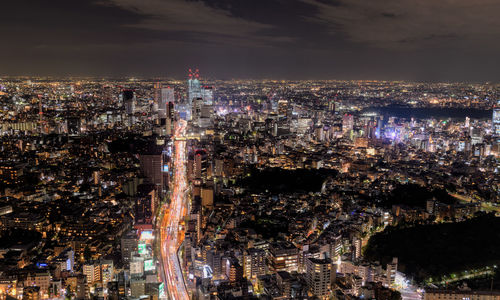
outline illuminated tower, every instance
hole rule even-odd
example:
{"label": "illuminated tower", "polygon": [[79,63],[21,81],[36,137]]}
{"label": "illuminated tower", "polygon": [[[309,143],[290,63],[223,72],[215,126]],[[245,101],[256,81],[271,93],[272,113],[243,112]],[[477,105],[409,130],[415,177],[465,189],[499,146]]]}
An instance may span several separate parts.
{"label": "illuminated tower", "polygon": [[188,90],[188,97],[187,102],[190,108],[192,103],[193,99],[199,98],[203,98],[202,97],[201,85],[199,79],[199,71],[197,68],[193,73],[193,69],[189,69]]}

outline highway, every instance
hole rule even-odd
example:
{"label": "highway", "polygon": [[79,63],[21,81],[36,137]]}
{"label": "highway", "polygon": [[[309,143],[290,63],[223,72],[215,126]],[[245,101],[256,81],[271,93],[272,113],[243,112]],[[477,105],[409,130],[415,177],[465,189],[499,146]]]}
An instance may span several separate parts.
{"label": "highway", "polygon": [[458,194],[456,193],[448,193],[452,196],[456,198],[461,201],[469,203],[479,203],[482,209],[483,210],[489,212],[494,211],[498,213],[499,211],[500,213],[500,207],[496,206],[489,202],[483,201],[479,201],[467,196]]}
{"label": "highway", "polygon": [[161,222],[160,236],[161,240],[162,272],[163,280],[165,284],[167,297],[172,300],[180,300],[189,299],[189,295],[185,284],[181,265],[177,254],[180,246],[182,244],[184,235],[180,226],[180,222],[183,221],[186,212],[187,199],[186,192],[188,187],[187,183],[186,166],[186,139],[180,139],[185,135],[186,129],[186,121],[180,120],[175,131],[174,154],[173,171],[174,169],[173,183],[171,191],[171,199],[170,204],[163,207],[164,211],[163,218]]}

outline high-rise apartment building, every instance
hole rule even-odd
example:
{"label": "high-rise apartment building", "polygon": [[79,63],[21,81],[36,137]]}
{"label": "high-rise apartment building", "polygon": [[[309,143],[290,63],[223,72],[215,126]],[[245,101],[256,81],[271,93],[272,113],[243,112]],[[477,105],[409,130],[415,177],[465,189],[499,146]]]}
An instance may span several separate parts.
{"label": "high-rise apartment building", "polygon": [[310,291],[316,296],[321,299],[327,299],[331,291],[331,287],[334,276],[334,267],[332,263],[331,259],[327,258],[321,259],[309,257],[306,261],[306,274],[307,284]]}
{"label": "high-rise apartment building", "polygon": [[386,286],[390,287],[391,286],[395,283],[395,281],[398,265],[398,258],[396,257],[394,257],[391,263],[387,264],[386,273]]}
{"label": "high-rise apartment building", "polygon": [[247,279],[255,279],[259,276],[266,274],[266,252],[262,249],[250,248],[245,252],[244,257],[244,274]]}
{"label": "high-rise apartment building", "polygon": [[83,274],[86,276],[87,280],[87,284],[90,286],[97,282],[101,281],[101,271],[100,264],[95,262],[90,262],[92,263],[87,263],[83,265]]}

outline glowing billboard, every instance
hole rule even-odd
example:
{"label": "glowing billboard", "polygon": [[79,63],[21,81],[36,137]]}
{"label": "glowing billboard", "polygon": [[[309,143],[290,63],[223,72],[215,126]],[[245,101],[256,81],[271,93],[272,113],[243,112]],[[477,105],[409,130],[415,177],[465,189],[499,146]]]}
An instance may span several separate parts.
{"label": "glowing billboard", "polygon": [[152,259],[148,259],[150,260],[145,260],[144,263],[144,271],[150,271],[155,269],[154,263]]}
{"label": "glowing billboard", "polygon": [[142,243],[140,244],[138,244],[138,254],[142,255],[146,253],[146,244]]}
{"label": "glowing billboard", "polygon": [[141,232],[141,234],[140,239],[143,240],[153,240],[154,238],[154,236],[152,230],[145,230]]}
{"label": "glowing billboard", "polygon": [[165,296],[165,284],[162,282],[159,286],[159,296],[160,298],[164,298]]}

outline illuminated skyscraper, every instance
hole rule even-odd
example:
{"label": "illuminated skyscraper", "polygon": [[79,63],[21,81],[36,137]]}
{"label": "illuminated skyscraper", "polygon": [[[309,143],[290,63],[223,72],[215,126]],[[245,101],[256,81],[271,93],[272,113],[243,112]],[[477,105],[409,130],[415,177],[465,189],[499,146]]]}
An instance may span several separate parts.
{"label": "illuminated skyscraper", "polygon": [[135,91],[131,90],[126,89],[128,90],[123,90],[123,105],[127,114],[130,115],[134,114],[135,110],[135,97],[134,92]]}
{"label": "illuminated skyscraper", "polygon": [[142,184],[138,186],[138,192],[135,201],[135,207],[134,215],[136,227],[138,225],[152,224],[153,218],[155,211],[157,197],[156,192],[156,186],[153,184]]}
{"label": "illuminated skyscraper", "polygon": [[191,106],[193,99],[200,98],[202,98],[202,93],[201,84],[199,80],[199,71],[197,68],[193,73],[192,69],[189,69],[188,90],[188,96],[187,103]]}
{"label": "illuminated skyscraper", "polygon": [[497,137],[500,137],[500,100],[498,100],[496,105],[493,110],[492,121],[492,134]]}
{"label": "illuminated skyscraper", "polygon": [[335,101],[334,99],[329,99],[328,102],[328,111],[331,113],[335,113],[336,106]]}
{"label": "illuminated skyscraper", "polygon": [[342,129],[344,133],[349,132],[352,130],[353,130],[354,124],[354,120],[353,115],[349,114],[345,114],[343,117],[342,124]]}
{"label": "illuminated skyscraper", "polygon": [[127,90],[123,90],[122,98],[125,111],[128,116],[128,124],[129,126],[134,124],[135,122],[134,118],[135,108],[135,95],[134,90],[126,89]]}
{"label": "illuminated skyscraper", "polygon": [[164,87],[166,88],[161,88],[161,94],[158,105],[158,112],[159,118],[166,118],[167,112],[167,106],[169,102],[174,102],[174,89],[169,87]]}
{"label": "illuminated skyscraper", "polygon": [[288,101],[284,99],[280,99],[278,102],[278,115],[281,116],[287,116],[287,113],[289,105]]}
{"label": "illuminated skyscraper", "polygon": [[167,108],[167,112],[166,116],[172,120],[175,118],[174,103],[173,101],[169,101],[166,106]]}
{"label": "illuminated skyscraper", "polygon": [[204,86],[202,90],[202,96],[204,104],[205,105],[213,105],[213,97],[214,99],[213,92],[213,88],[210,86]]}
{"label": "illuminated skyscraper", "polygon": [[203,99],[201,98],[196,98],[192,100],[191,111],[191,116],[194,123],[198,124],[200,116],[201,116],[201,109],[203,105]]}
{"label": "illuminated skyscraper", "polygon": [[162,83],[158,82],[154,84],[154,96],[153,111],[154,113],[158,113],[159,106],[160,100],[160,94],[161,84]]}
{"label": "illuminated skyscraper", "polygon": [[174,130],[175,118],[174,103],[169,101],[169,102],[166,103],[166,123],[165,121],[166,129],[166,133],[167,135],[171,135],[172,134]]}

